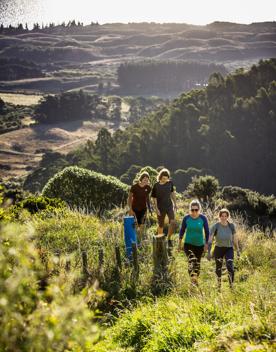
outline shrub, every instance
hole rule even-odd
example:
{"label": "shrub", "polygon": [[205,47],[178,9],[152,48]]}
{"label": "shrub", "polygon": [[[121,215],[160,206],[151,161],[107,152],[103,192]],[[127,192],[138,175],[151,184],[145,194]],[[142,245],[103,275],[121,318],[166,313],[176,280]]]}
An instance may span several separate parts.
{"label": "shrub", "polygon": [[139,172],[141,168],[141,166],[137,165],[131,165],[127,171],[123,174],[120,177],[120,181],[121,181],[127,184],[131,185],[136,176]]}
{"label": "shrub", "polygon": [[239,187],[227,186],[222,189],[222,197],[225,201],[229,202],[228,208],[232,211],[241,213],[248,221],[250,225],[257,224],[263,227],[270,227],[275,228],[276,224],[276,198],[273,196],[266,196],[254,191],[248,189],[244,189]]}
{"label": "shrub", "polygon": [[1,228],[0,235],[1,246],[0,257],[0,333],[0,351],[73,351],[85,351],[88,344],[92,344],[98,329],[92,322],[93,314],[87,307],[83,296],[71,296],[66,290],[65,285],[59,286],[57,281],[49,285],[46,291],[39,291],[38,283],[43,273],[37,250],[31,240],[35,234],[28,226],[9,225]]}
{"label": "shrub", "polygon": [[77,167],[68,167],[51,178],[44,188],[42,194],[47,197],[55,198],[59,198],[65,201],[69,206],[87,210],[88,211],[93,211],[97,210],[102,212],[115,206],[124,205],[126,201],[128,192],[128,186],[120,181],[116,178],[111,176],[107,176],[88,170]]}
{"label": "shrub", "polygon": [[187,169],[177,169],[173,174],[173,180],[177,190],[181,191],[185,190],[188,185],[191,181],[193,176],[200,176],[198,175],[202,174],[202,170],[191,167]]}
{"label": "shrub", "polygon": [[211,202],[217,193],[219,189],[219,182],[214,176],[208,175],[204,175],[206,176],[193,177],[192,182],[188,185],[187,189],[188,195],[196,197],[200,200],[204,202]]}
{"label": "shrub", "polygon": [[25,209],[27,210],[32,214],[34,214],[38,212],[43,210],[52,211],[55,209],[60,209],[64,207],[65,207],[65,203],[59,199],[55,198],[50,198],[42,196],[34,197],[36,196],[32,196],[25,199],[18,203],[17,208],[21,209]]}

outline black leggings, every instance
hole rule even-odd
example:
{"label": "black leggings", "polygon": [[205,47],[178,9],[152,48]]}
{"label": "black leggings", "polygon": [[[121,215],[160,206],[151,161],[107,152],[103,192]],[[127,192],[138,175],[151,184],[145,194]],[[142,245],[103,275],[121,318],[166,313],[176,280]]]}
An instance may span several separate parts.
{"label": "black leggings", "polygon": [[200,270],[200,263],[202,255],[204,250],[204,246],[197,246],[186,243],[184,245],[184,251],[188,259],[188,272],[190,276],[199,276]]}
{"label": "black leggings", "polygon": [[214,252],[214,256],[216,264],[216,274],[219,279],[221,278],[222,272],[223,258],[225,257],[226,262],[226,266],[228,273],[229,280],[230,284],[233,283],[234,279],[234,262],[233,264],[234,258],[234,252],[233,247],[221,247],[215,246]]}

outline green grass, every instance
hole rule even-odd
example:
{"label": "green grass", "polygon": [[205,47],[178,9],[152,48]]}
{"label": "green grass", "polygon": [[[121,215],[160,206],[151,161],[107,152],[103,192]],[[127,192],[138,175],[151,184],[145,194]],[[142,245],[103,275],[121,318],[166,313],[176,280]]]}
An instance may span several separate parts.
{"label": "green grass", "polygon": [[[18,270],[9,271],[10,264],[2,266],[2,295],[0,299],[0,311],[7,300],[10,306],[4,306],[12,320],[16,314],[16,307],[12,303],[14,299],[25,304],[21,313],[23,324],[15,324],[16,335],[26,339],[24,346],[40,351],[44,340],[48,351],[62,350],[65,346],[68,351],[160,352],[189,351],[204,351],[209,352],[232,351],[240,352],[257,351],[275,351],[275,260],[276,246],[274,237],[269,238],[260,231],[249,229],[240,223],[238,236],[242,251],[241,258],[235,260],[236,267],[235,286],[233,290],[229,288],[226,273],[224,274],[221,293],[217,292],[214,262],[203,258],[199,289],[191,289],[187,269],[187,263],[184,253],[179,253],[174,249],[173,258],[169,266],[171,284],[166,291],[156,296],[152,290],[152,273],[151,236],[155,230],[155,223],[149,230],[148,239],[138,253],[140,268],[139,278],[135,279],[132,274],[132,266],[125,263],[122,221],[123,211],[118,209],[117,214],[114,210],[108,219],[100,219],[95,216],[62,210],[54,214],[43,212],[34,216],[23,214],[20,220],[27,224],[22,226],[20,231],[12,229],[5,244],[17,251],[7,249],[9,263],[13,263]],[[81,250],[87,251],[90,277],[82,276]],[[18,339],[10,329],[10,337],[4,334],[0,336],[7,346],[18,347]],[[14,278],[19,291],[10,292],[3,283],[9,276]],[[115,258],[115,246],[119,246],[122,255],[123,267],[119,270]],[[47,281],[45,291],[39,291],[35,280],[43,278]],[[99,248],[104,252],[104,265],[99,268]],[[9,259],[15,252],[20,259],[15,263]],[[88,331],[95,331],[91,340],[86,336]],[[31,318],[33,322],[27,330],[24,326]],[[21,235],[25,231],[30,232],[28,237]],[[81,343],[84,336],[90,343]],[[5,263],[5,256],[0,255],[0,259]],[[90,320],[92,329],[87,329]],[[65,268],[70,260],[70,268]],[[1,237],[7,239],[5,232]],[[91,316],[86,307],[90,308]],[[54,337],[51,343],[52,332]]]}

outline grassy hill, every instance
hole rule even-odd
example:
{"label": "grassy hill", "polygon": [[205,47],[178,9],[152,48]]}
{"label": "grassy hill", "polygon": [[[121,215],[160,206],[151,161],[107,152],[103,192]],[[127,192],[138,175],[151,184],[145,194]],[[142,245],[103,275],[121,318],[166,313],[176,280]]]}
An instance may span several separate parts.
{"label": "grassy hill", "polygon": [[[27,66],[29,71],[40,72],[44,79],[39,78],[32,81],[19,81],[11,77],[15,82],[1,82],[0,89],[4,90],[19,89],[34,90],[44,92],[57,92],[57,89],[64,91],[75,88],[84,88],[95,92],[99,83],[105,85],[107,91],[118,89],[117,74],[117,68],[121,63],[150,59],[157,62],[167,60],[181,61],[186,60],[204,63],[212,63],[225,64],[230,70],[243,66],[247,67],[261,59],[274,57],[276,52],[276,45],[275,22],[258,23],[247,25],[231,23],[216,22],[205,26],[199,26],[183,24],[132,23],[128,24],[115,24],[79,26],[53,26],[49,28],[37,29],[31,31],[2,28],[0,35],[0,54],[2,59],[11,58],[20,65],[22,73],[21,77],[29,77],[25,72]],[[176,95],[174,91],[170,95]],[[169,95],[165,90],[164,94]]]}
{"label": "grassy hill", "polygon": [[[217,293],[213,262],[203,258],[199,289],[190,290],[186,258],[175,250],[168,269],[171,276],[170,287],[160,296],[152,292],[152,278],[151,235],[155,232],[156,224],[153,218],[142,247],[138,253],[139,269],[139,278],[133,279],[133,268],[125,260],[121,217],[114,217],[115,213],[120,214],[120,208],[105,220],[64,209],[54,211],[49,209],[33,215],[21,211],[19,220],[27,225],[1,226],[1,240],[3,247],[0,253],[1,268],[0,273],[1,290],[0,311],[5,314],[1,321],[0,346],[8,351],[46,350],[51,351],[160,351],[227,351],[246,352],[251,350],[262,351],[274,351],[275,345],[275,238],[267,236],[259,230],[247,228],[237,217],[233,219],[238,225],[238,236],[242,252],[240,260],[235,259],[236,275],[234,291],[229,289],[226,274],[223,275],[222,293]],[[115,248],[119,249],[123,263],[121,270],[115,256]],[[180,213],[187,211],[187,203],[183,203],[177,218],[178,224],[181,219]],[[88,258],[88,272],[84,271],[83,252]],[[212,223],[215,215],[208,211],[208,216]]]}

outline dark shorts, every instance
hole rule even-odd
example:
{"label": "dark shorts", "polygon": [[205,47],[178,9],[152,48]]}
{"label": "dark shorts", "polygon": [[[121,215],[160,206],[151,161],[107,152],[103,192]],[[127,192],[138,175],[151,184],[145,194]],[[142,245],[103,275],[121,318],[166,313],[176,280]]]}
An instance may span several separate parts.
{"label": "dark shorts", "polygon": [[171,209],[165,210],[160,211],[160,216],[157,216],[158,222],[159,227],[164,227],[164,221],[167,214],[169,221],[170,224],[172,219],[173,221],[175,218],[175,217],[174,213],[173,208],[169,208]]}
{"label": "dark shorts", "polygon": [[138,225],[140,225],[144,224],[145,221],[145,217],[147,209],[137,210],[133,209],[134,212],[137,220]]}

